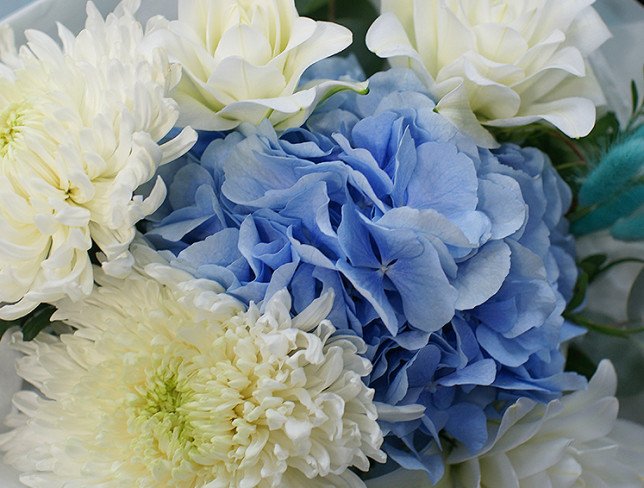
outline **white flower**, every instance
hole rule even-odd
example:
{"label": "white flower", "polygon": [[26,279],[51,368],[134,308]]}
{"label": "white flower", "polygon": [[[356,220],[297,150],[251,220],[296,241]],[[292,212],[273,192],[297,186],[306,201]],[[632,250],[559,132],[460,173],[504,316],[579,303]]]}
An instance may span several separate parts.
{"label": "white flower", "polygon": [[609,361],[603,361],[599,366],[587,389],[563,397],[561,401],[554,401],[547,405],[536,404],[530,400],[522,399],[508,409],[489,444],[476,458],[459,449],[451,454],[448,461],[457,465],[452,467],[454,487],[535,488],[561,487],[580,488],[584,487],[605,488],[641,488],[644,483],[644,453],[641,449],[644,438],[644,429],[637,427],[635,431],[640,438],[640,453],[628,449],[628,445],[620,442],[622,427],[616,424],[619,401],[614,397],[617,383],[615,370]]}
{"label": "white flower", "polygon": [[380,57],[389,58],[393,65],[411,67],[422,77],[438,103],[437,109],[457,126],[474,137],[478,143],[490,146],[497,145],[491,135],[483,126],[508,127],[520,126],[543,120],[552,124],[571,137],[586,136],[594,125],[597,105],[604,103],[603,95],[585,58],[611,36],[597,12],[591,7],[594,0],[382,0],[382,16],[376,20],[367,35],[367,46]]}
{"label": "white flower", "polygon": [[13,30],[9,24],[4,23],[0,25],[0,76],[6,77],[7,76],[11,77],[12,73],[11,68],[15,68],[21,64],[18,56],[18,52],[15,43],[15,38]]}
{"label": "white flower", "polygon": [[[98,286],[84,302],[62,301],[54,319],[64,320],[77,330],[59,338],[43,334],[33,343],[23,343],[18,333],[13,336],[16,347],[27,355],[18,361],[18,373],[42,392],[22,391],[15,395],[14,404],[20,412],[7,420],[14,430],[0,437],[0,449],[6,451],[5,461],[23,473],[20,480],[30,487],[114,487],[239,488],[364,487],[362,481],[347,468],[369,469],[368,457],[384,461],[373,393],[361,380],[371,371],[371,364],[357,354],[366,348],[360,338],[334,335],[336,329],[325,318],[332,306],[332,294],[324,295],[294,319],[290,316],[291,298],[285,290],[277,293],[261,310],[254,304],[245,312],[239,302],[224,293],[216,283],[196,279],[163,263],[149,262],[121,281],[96,270]],[[145,264],[145,259],[133,245],[137,261]]]}
{"label": "white flower", "polygon": [[174,126],[178,116],[177,105],[167,95],[178,81],[181,69],[170,64],[161,51],[144,48],[144,32],[133,16],[139,1],[123,2],[105,21],[92,3],[88,4],[86,29],[76,38],[62,26],[59,30],[63,48],[43,33],[28,30],[29,45],[21,49],[19,60],[12,59],[9,47],[3,47],[3,60],[11,57],[13,69],[4,64],[0,74],[0,132],[0,303],[0,319],[12,319],[25,315],[42,302],[52,302],[65,297],[80,299],[91,291],[93,279],[88,251],[94,242],[106,256],[106,268],[116,273],[123,273],[133,261],[127,249],[135,234],[134,224],[157,209],[165,197],[165,188],[159,180],[147,199],[133,195],[135,189],[152,178],[158,167],[184,153],[195,142],[196,134],[190,128],[168,142],[160,142]]}
{"label": "white flower", "polygon": [[[587,389],[567,395],[546,405],[522,398],[507,410],[499,424],[490,423],[490,442],[481,452],[473,456],[462,447],[456,449],[448,457],[445,477],[434,488],[641,488],[644,484],[644,427],[616,419],[619,404],[615,396],[617,377],[611,362],[605,360],[600,364]],[[367,483],[368,488],[388,488],[394,486],[413,486],[417,488],[428,488],[432,486],[424,472],[401,469]]]}
{"label": "white flower", "polygon": [[300,89],[299,82],[304,71],[314,63],[339,52],[351,44],[352,36],[349,30],[336,24],[299,17],[293,0],[179,0],[178,21],[157,20],[157,41],[169,51],[173,59],[182,64],[184,75],[174,94],[181,107],[180,124],[204,130],[229,130],[244,122],[258,124],[267,117],[278,130],[301,125],[319,103],[337,91],[348,89],[365,90],[367,84],[322,80],[313,81]]}

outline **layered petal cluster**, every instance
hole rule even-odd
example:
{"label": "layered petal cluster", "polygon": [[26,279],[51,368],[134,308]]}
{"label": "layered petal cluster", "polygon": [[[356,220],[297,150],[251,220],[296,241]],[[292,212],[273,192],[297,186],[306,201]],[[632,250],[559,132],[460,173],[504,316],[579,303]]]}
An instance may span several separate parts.
{"label": "layered petal cluster", "polygon": [[28,31],[29,46],[22,48],[19,59],[12,59],[12,68],[4,65],[0,82],[0,273],[0,319],[11,319],[25,315],[42,302],[51,302],[66,297],[79,300],[92,289],[92,269],[88,253],[94,242],[106,256],[106,269],[121,273],[132,263],[128,248],[135,234],[134,224],[160,206],[167,193],[160,179],[147,198],[132,195],[138,186],[152,179],[160,164],[173,160],[189,149],[196,139],[194,131],[187,129],[172,140],[162,141],[178,120],[178,108],[168,95],[181,74],[160,51],[144,48],[145,36],[140,24],[132,17],[138,6],[137,0],[122,3],[105,21],[90,2],[86,27],[77,37],[61,26],[62,47],[41,32]]}
{"label": "layered petal cluster", "polygon": [[608,29],[592,6],[595,0],[382,0],[382,16],[375,21],[366,38],[370,49],[396,66],[411,67],[422,76],[431,93],[438,101],[437,109],[480,143],[492,148],[496,143],[484,127],[516,127],[544,120],[550,123],[571,137],[586,136],[594,125],[597,105],[604,103],[603,95],[586,58],[611,36]]}
{"label": "layered petal cluster", "polygon": [[369,488],[385,488],[399,485],[420,488],[552,488],[640,488],[644,482],[644,447],[642,441],[644,430],[642,426],[616,419],[618,404],[615,394],[617,379],[614,369],[608,361],[603,361],[585,391],[579,391],[545,405],[523,398],[507,409],[501,421],[490,424],[490,441],[477,457],[457,448],[447,459],[450,465],[445,476],[438,485],[433,485],[421,471],[399,470],[373,480],[367,483]]}
{"label": "layered petal cluster", "polygon": [[158,261],[158,256],[147,248],[135,252],[138,266],[125,280],[110,277],[96,269],[98,286],[84,302],[62,301],[54,318],[73,326],[74,332],[56,337],[44,334],[31,344],[23,342],[19,334],[13,336],[15,347],[26,355],[18,361],[18,374],[37,388],[16,393],[13,402],[18,411],[6,419],[12,430],[0,437],[0,449],[6,452],[4,460],[22,473],[21,481],[29,487],[123,487],[232,488],[365,487],[349,468],[369,469],[369,457],[384,462],[373,392],[361,380],[372,370],[369,362],[360,356],[366,344],[355,336],[340,335],[326,318],[333,300],[331,293],[318,299],[296,317],[290,316],[291,298],[285,290],[277,293],[260,308],[253,304],[247,309],[211,281],[197,280]]}
{"label": "layered petal cluster", "polygon": [[300,126],[319,103],[337,91],[349,89],[365,91],[365,84],[319,79],[300,86],[300,80],[305,70],[314,63],[337,53],[350,45],[352,40],[351,32],[340,25],[299,17],[293,0],[179,0],[179,17],[177,21],[157,20],[156,41],[168,50],[172,58],[183,65],[184,75],[174,94],[181,107],[180,125],[189,125],[197,129],[216,131],[233,129],[242,122],[257,124],[267,118],[278,129]]}
{"label": "layered petal cluster", "polygon": [[[640,426],[617,421],[618,402],[615,396],[617,378],[613,365],[603,360],[586,390],[577,392],[545,405],[522,399],[508,409],[499,425],[492,430],[489,443],[478,456],[474,457],[458,449],[450,455],[452,486],[459,488],[495,487],[504,488],[531,488],[542,487],[581,488],[590,486],[600,488],[640,488],[644,482],[644,455],[641,444],[644,429]],[[631,439],[640,439],[633,444]]]}
{"label": "layered petal cluster", "polygon": [[330,318],[337,327],[359,334],[369,346],[368,355],[375,367],[368,381],[381,405],[381,425],[390,435],[384,448],[399,464],[419,463],[436,476],[440,476],[441,456],[431,457],[418,450],[418,446],[439,445],[446,434],[474,450],[482,448],[487,440],[486,419],[500,414],[492,405],[504,405],[523,395],[548,401],[565,391],[585,385],[576,375],[564,374],[559,344],[574,332],[563,324],[562,313],[577,276],[564,214],[570,203],[571,193],[542,152],[507,145],[494,152],[478,147],[435,110],[435,104],[411,70],[392,70],[370,78],[370,95],[341,94],[314,113],[304,128],[288,130],[278,136],[270,125],[244,126],[224,139],[214,140],[204,152],[173,163],[161,171],[170,188],[168,202],[149,220],[147,236],[175,265],[205,279],[216,281],[244,302],[266,299],[285,286],[292,292],[294,311],[301,311],[322,291],[333,289],[336,297]]}

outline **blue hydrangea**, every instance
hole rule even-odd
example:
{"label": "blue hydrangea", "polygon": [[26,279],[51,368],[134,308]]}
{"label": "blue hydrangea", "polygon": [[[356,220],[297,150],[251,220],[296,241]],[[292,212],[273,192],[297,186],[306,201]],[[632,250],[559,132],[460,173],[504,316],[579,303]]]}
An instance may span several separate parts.
{"label": "blue hydrangea", "polygon": [[[364,337],[374,369],[369,380],[383,411],[381,423],[388,435],[385,448],[391,458],[408,469],[426,469],[434,480],[443,474],[436,452],[448,441],[462,442],[474,452],[486,443],[486,419],[499,415],[504,404],[523,395],[545,401],[584,384],[578,376],[564,372],[559,344],[575,333],[561,318],[576,278],[572,245],[563,216],[571,201],[570,191],[540,151],[506,145],[492,152],[479,148],[435,111],[435,104],[411,70],[391,70],[371,77],[369,96],[342,94],[321,106],[304,127],[277,134],[270,125],[247,126],[211,142],[200,158],[191,155],[162,169],[169,191],[167,203],[148,221],[147,239],[168,255],[174,265],[222,284],[230,293],[248,302],[264,300],[286,286],[294,297],[294,313],[302,310],[322,291],[333,288],[336,299],[330,318],[338,328]],[[415,404],[426,408],[422,416],[416,414]]]}

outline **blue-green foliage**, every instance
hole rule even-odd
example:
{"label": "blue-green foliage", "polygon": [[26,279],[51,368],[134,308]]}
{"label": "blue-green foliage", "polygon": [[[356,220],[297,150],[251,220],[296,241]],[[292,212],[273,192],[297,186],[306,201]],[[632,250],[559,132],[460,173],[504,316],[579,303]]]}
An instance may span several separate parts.
{"label": "blue-green foliage", "polygon": [[586,213],[573,224],[572,232],[582,235],[609,228],[614,237],[623,240],[635,240],[644,239],[644,125],[639,128],[617,143],[607,152],[598,165],[590,174],[583,184],[579,193],[578,201],[581,209],[588,209]]}
{"label": "blue-green foliage", "polygon": [[644,206],[640,206],[639,210],[629,217],[618,220],[611,229],[611,232],[614,237],[621,240],[644,240]]}

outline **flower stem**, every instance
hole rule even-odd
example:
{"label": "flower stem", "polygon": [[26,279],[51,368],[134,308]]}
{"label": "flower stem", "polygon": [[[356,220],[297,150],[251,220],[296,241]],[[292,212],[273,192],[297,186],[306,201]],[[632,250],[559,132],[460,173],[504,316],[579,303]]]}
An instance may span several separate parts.
{"label": "flower stem", "polygon": [[334,22],[335,22],[337,17],[336,4],[336,0],[329,0],[328,3],[328,12],[327,16],[329,21]]}
{"label": "flower stem", "polygon": [[564,142],[570,149],[579,159],[583,166],[589,163],[584,155],[577,146],[574,141],[560,133],[559,131],[550,131],[553,135]]}
{"label": "flower stem", "polygon": [[565,318],[587,329],[601,334],[618,337],[625,338],[635,334],[644,333],[644,327],[630,328],[626,328],[626,324],[607,325],[603,324],[598,324],[579,315],[574,314],[570,315],[564,314]]}

